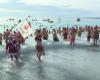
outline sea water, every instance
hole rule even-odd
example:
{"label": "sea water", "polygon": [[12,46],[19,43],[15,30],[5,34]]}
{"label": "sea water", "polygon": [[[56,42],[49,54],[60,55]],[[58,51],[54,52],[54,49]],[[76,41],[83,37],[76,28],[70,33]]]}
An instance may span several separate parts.
{"label": "sea water", "polygon": [[[45,50],[45,56],[42,56],[42,62],[40,63],[38,62],[35,51],[35,41],[33,37],[29,37],[26,41],[25,45],[22,45],[21,48],[21,54],[23,55],[22,60],[23,61],[18,63],[10,61],[10,58],[7,58],[7,56],[5,53],[5,44],[1,46],[0,47],[0,80],[100,80],[100,64],[98,64],[100,60],[100,47],[90,47],[91,43],[87,43],[86,38],[86,33],[82,33],[82,38],[76,37],[76,46],[71,46],[69,45],[69,41],[64,42],[62,38],[59,36],[58,36],[60,41],[56,43],[56,41],[54,44],[53,40],[52,35],[49,35],[49,40],[47,41],[43,41],[43,43]],[[59,21],[55,19],[54,23],[50,23],[41,21],[42,20],[32,23],[32,29],[39,28],[40,25],[42,25],[42,27],[46,27],[50,28],[50,26],[54,26],[52,27],[55,28],[61,26],[66,26],[66,25],[70,27],[70,26],[75,24],[82,25],[86,25],[86,24],[90,25],[94,25],[98,24],[99,26],[99,20],[95,21],[96,20],[86,20],[78,22],[77,21],[76,19],[71,19],[67,20],[67,19]],[[14,23],[17,23],[17,21],[13,22],[9,22],[9,26],[8,24],[4,24],[3,25],[7,26],[8,25],[8,28],[12,28],[10,27],[14,25]],[[0,29],[2,31],[5,29],[1,26]],[[31,41],[31,45],[30,43]],[[100,43],[99,44],[100,46]]]}
{"label": "sea water", "polygon": [[[28,21],[30,21],[32,26],[32,29],[36,29],[42,27],[40,28],[45,28],[52,29],[62,27],[72,27],[73,25],[77,25],[78,27],[82,27],[80,26],[85,27],[83,26],[87,25],[93,26],[98,25],[99,27],[100,23],[100,19],[92,19],[80,18],[80,21],[77,21],[77,18],[48,18],[52,21],[53,21],[55,22],[51,23],[47,21],[43,21],[43,18],[37,18],[37,21],[32,21],[33,18],[29,18]],[[11,29],[13,25],[14,26],[16,27],[16,24],[18,24],[18,20],[20,20],[18,18],[14,20],[5,19],[3,22],[0,22],[0,32],[2,32],[7,29]],[[22,21],[26,19],[22,18],[21,18]],[[47,17],[46,19],[48,19]],[[4,28],[5,26],[5,30]]]}

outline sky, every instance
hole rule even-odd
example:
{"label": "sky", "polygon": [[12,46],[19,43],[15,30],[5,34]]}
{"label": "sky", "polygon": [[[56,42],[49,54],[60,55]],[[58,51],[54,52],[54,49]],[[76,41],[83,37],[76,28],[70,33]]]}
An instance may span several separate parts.
{"label": "sky", "polygon": [[30,16],[37,17],[100,17],[100,0],[0,0],[0,17],[26,17],[30,15]]}

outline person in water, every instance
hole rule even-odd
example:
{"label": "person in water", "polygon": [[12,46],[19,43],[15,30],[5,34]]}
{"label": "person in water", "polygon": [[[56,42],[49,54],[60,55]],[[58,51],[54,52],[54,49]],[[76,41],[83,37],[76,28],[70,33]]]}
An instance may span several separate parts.
{"label": "person in water", "polygon": [[43,28],[42,34],[43,40],[48,40],[48,31],[45,29],[47,28]]}
{"label": "person in water", "polygon": [[87,42],[90,42],[91,36],[91,32],[92,32],[90,27],[88,27],[87,32]]}
{"label": "person in water", "polygon": [[42,44],[42,37],[41,30],[37,30],[36,34],[34,35],[36,35],[35,38],[36,43],[35,48],[37,55],[38,60],[41,61],[41,56],[44,55],[44,48]]}
{"label": "person in water", "polygon": [[99,33],[97,25],[96,27],[94,27],[92,35],[93,37],[93,46],[97,46],[97,42],[99,38]]}
{"label": "person in water", "polygon": [[53,33],[53,40],[54,42],[58,42],[59,41],[56,30],[54,28],[52,35]]}
{"label": "person in water", "polygon": [[10,35],[8,41],[6,43],[6,53],[10,55],[11,60],[13,60],[15,58],[17,62],[18,60],[18,53],[19,45],[15,38],[15,36]]}
{"label": "person in water", "polygon": [[70,45],[75,45],[75,33],[76,33],[74,28],[73,27],[70,31]]}
{"label": "person in water", "polygon": [[62,34],[64,42],[65,41],[66,41],[68,36],[68,32],[67,28],[63,28],[63,33]]}
{"label": "person in water", "polygon": [[80,36],[81,38],[82,32],[81,27],[80,26],[77,32],[79,38]]}

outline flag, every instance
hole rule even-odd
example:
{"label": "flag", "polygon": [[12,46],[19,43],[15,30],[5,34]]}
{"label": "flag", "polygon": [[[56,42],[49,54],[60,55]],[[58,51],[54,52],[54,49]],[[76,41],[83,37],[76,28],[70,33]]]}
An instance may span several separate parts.
{"label": "flag", "polygon": [[30,25],[27,21],[28,20],[25,20],[23,21],[17,25],[18,32],[19,30],[20,32],[23,37],[24,38],[25,38],[32,34],[33,32]]}

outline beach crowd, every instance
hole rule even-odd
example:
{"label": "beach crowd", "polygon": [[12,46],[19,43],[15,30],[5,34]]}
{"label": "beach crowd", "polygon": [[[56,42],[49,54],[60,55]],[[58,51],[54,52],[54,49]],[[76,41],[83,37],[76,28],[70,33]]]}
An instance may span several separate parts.
{"label": "beach crowd", "polygon": [[44,48],[43,43],[42,45],[43,40],[47,40],[48,42],[49,35],[52,34],[53,39],[51,39],[55,42],[59,42],[60,40],[58,36],[62,36],[60,37],[64,40],[62,41],[69,41],[70,44],[68,45],[75,46],[75,42],[76,36],[81,37],[82,33],[85,32],[87,33],[87,42],[91,42],[89,41],[92,40],[92,44],[90,45],[95,46],[99,45],[98,44],[99,36],[100,29],[99,26],[95,25],[97,26],[93,26],[77,27],[78,26],[74,27],[70,27],[72,28],[66,27],[60,27],[56,29],[41,28],[40,26],[40,28],[35,30],[35,32],[26,38],[23,38],[23,37],[19,31],[12,31],[11,29],[7,29],[2,33],[0,33],[0,45],[2,45],[2,41],[4,40],[5,41],[5,45],[6,49],[5,47],[6,54],[9,54],[12,61],[15,58],[17,62],[19,60],[21,45],[24,44],[26,39],[31,36],[31,37],[35,36],[35,38],[32,38],[36,41],[35,52],[36,50],[38,60],[41,61],[41,56],[44,55],[45,55]]}

